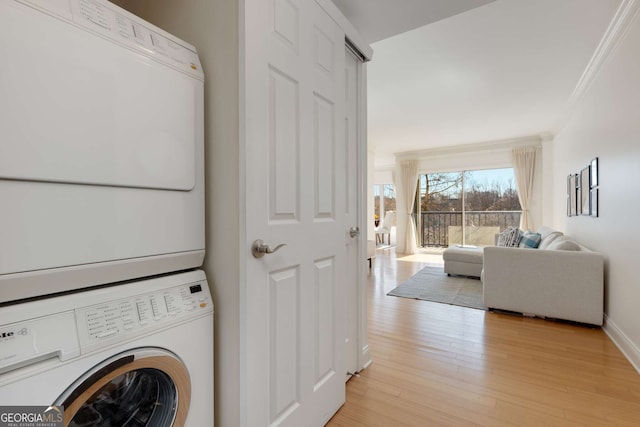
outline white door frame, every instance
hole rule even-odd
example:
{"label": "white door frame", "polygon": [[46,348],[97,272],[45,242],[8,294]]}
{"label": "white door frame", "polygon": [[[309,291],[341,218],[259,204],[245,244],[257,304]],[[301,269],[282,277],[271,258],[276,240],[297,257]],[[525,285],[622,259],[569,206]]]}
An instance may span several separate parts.
{"label": "white door frame", "polygon": [[371,60],[373,56],[373,50],[331,0],[315,0],[335,21],[345,32],[346,44],[362,58],[362,62],[358,64],[358,137],[357,152],[358,174],[358,220],[362,238],[359,239],[359,249],[360,258],[363,262],[358,270],[358,336],[358,362],[359,370],[364,369],[371,364],[371,357],[368,342],[367,311],[367,289],[366,258],[368,227],[367,215],[368,209],[368,155],[367,132],[367,83],[366,62]]}
{"label": "white door frame", "polygon": [[359,227],[361,231],[358,250],[360,257],[363,262],[358,270],[358,335],[358,369],[362,370],[371,364],[371,359],[368,341],[367,312],[367,289],[366,258],[368,227],[367,215],[368,209],[367,199],[368,189],[368,155],[367,132],[367,82],[366,63],[373,58],[373,50],[331,0],[315,0],[325,11],[345,32],[346,44],[363,60],[358,65],[358,135],[357,152],[358,174],[358,198],[357,205]]}
{"label": "white door frame", "polygon": [[[359,130],[358,145],[359,181],[358,185],[359,189],[359,195],[358,200],[361,226],[360,227],[365,238],[361,240],[361,258],[366,261],[367,249],[367,226],[368,222],[367,217],[368,209],[367,205],[368,173],[367,112],[367,86],[366,63],[359,63],[358,70],[358,79],[359,83],[358,104],[359,117],[358,124]],[[367,291],[367,276],[365,268],[366,262],[363,262],[360,271],[360,275],[358,283],[359,289],[359,353],[360,359],[359,361],[360,369],[364,369],[371,364],[371,356],[368,341]]]}
{"label": "white door frame", "polygon": [[368,342],[367,311],[367,284],[366,275],[367,235],[367,212],[367,188],[368,184],[367,161],[368,156],[367,139],[367,102],[366,57],[351,43],[347,42],[347,47],[362,60],[357,62],[357,113],[358,117],[357,124],[357,196],[358,225],[361,231],[358,250],[360,262],[357,272],[358,299],[357,303],[358,319],[358,369],[361,370],[367,367],[371,362],[371,357]]}

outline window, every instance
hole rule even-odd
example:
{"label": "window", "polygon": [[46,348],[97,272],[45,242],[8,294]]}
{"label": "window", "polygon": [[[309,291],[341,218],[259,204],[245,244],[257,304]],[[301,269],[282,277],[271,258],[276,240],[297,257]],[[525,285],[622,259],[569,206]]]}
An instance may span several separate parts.
{"label": "window", "polygon": [[495,235],[509,226],[518,227],[522,210],[518,200],[512,168],[439,173],[420,175],[416,221],[421,246],[449,246],[455,244],[462,244],[480,246],[493,245]]}
{"label": "window", "polygon": [[386,212],[396,210],[396,203],[395,186],[392,184],[378,184],[374,186],[374,221],[382,221]]}

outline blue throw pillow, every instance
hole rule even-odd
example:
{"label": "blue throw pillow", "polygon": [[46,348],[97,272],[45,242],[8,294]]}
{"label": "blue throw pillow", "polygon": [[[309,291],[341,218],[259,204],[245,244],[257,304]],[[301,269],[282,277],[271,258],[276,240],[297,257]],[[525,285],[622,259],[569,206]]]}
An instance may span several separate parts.
{"label": "blue throw pillow", "polygon": [[529,231],[527,231],[522,234],[519,244],[519,248],[538,248],[541,241],[541,234]]}

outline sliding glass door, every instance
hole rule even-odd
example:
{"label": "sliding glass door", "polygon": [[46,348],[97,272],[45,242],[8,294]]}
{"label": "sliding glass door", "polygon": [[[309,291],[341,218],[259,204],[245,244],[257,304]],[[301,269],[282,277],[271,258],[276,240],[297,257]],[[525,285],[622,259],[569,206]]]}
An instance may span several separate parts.
{"label": "sliding glass door", "polygon": [[462,225],[462,198],[463,194],[462,187],[462,179],[463,175],[460,171],[450,173],[437,173],[420,175],[418,190],[419,203],[415,203],[419,208],[416,216],[419,244],[425,246],[447,247],[451,244],[463,244],[461,231],[456,234],[456,230],[461,229]]}
{"label": "sliding glass door", "polygon": [[420,176],[415,215],[420,245],[424,247],[445,247],[453,245],[485,246],[494,244],[495,235],[509,226],[518,227],[521,213],[512,168],[497,169],[424,174]]}

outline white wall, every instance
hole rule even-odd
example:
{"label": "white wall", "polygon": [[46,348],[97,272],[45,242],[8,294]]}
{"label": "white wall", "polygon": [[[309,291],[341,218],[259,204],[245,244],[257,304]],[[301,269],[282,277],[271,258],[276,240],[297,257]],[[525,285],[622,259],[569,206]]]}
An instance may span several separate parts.
{"label": "white wall", "polygon": [[392,169],[385,169],[383,170],[375,170],[373,176],[373,184],[379,184],[377,185],[386,184],[394,184],[394,176],[393,178],[394,170]]}
{"label": "white wall", "polygon": [[373,220],[374,216],[374,207],[375,201],[373,189],[373,186],[375,182],[374,161],[375,157],[374,151],[368,148],[367,157],[367,240],[375,240],[375,225]]}
{"label": "white wall", "polygon": [[239,348],[239,190],[238,157],[239,153],[238,84],[238,2],[225,0],[115,0],[114,2],[163,29],[194,45],[198,50],[205,74],[205,121],[206,251],[204,266],[210,286],[215,306],[215,322],[214,326],[215,342],[214,362],[215,374],[215,426],[240,426]]}
{"label": "white wall", "polygon": [[[512,149],[516,147],[533,146],[538,147],[533,190],[530,211],[532,223],[531,229],[535,230],[542,225],[548,225],[543,222],[546,216],[550,218],[553,207],[549,202],[545,203],[545,193],[551,193],[552,189],[544,185],[548,185],[544,179],[545,174],[552,170],[553,157],[548,144],[542,144],[540,136],[531,137],[502,141],[480,143],[448,148],[426,150],[421,152],[407,153],[397,156],[396,176],[401,176],[399,165],[401,159],[415,158],[419,160],[418,169],[419,174],[468,170],[476,170],[513,167],[512,160]],[[396,187],[398,218],[405,218],[407,214],[402,189],[402,183],[396,181]],[[397,228],[397,247],[403,247],[406,225],[403,221],[398,221]],[[550,213],[545,215],[545,211]]]}
{"label": "white wall", "polygon": [[[639,192],[640,174],[640,18],[636,15],[625,36],[609,56],[563,128],[554,139],[554,197],[555,201],[554,225],[592,249],[602,253],[605,257],[605,309],[606,317],[605,330],[625,352],[636,368],[640,369],[640,283],[639,278],[637,232],[640,228],[639,224],[640,200]],[[577,173],[595,157],[599,157],[600,167],[600,218],[566,217],[566,176],[571,173]]]}

